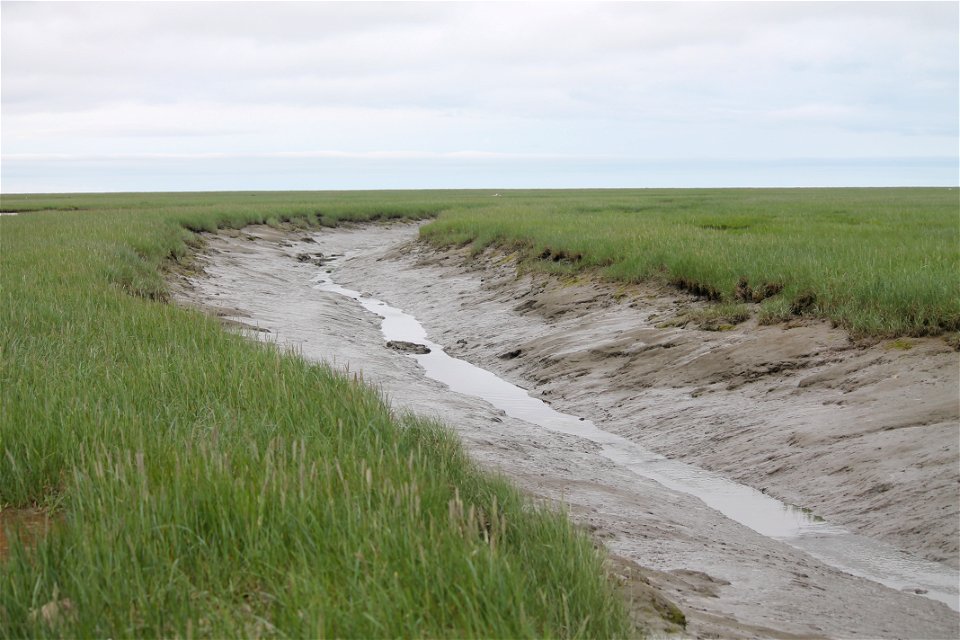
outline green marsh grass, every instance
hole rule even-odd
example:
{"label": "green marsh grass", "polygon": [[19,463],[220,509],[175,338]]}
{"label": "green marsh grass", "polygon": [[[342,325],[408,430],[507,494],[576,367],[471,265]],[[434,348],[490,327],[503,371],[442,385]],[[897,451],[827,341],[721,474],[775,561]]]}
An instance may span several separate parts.
{"label": "green marsh grass", "polygon": [[160,271],[166,261],[186,255],[191,232],[274,220],[304,227],[355,219],[433,216],[450,206],[471,207],[471,194],[194,194],[3,198],[2,209],[30,209],[30,213],[0,218],[0,285],[2,289],[2,419],[0,423],[0,503],[6,510],[41,505],[56,521],[51,531],[29,546],[15,541],[7,558],[0,559],[0,637],[323,637],[603,637],[631,635],[624,607],[591,541],[573,528],[560,513],[536,508],[505,481],[478,472],[447,429],[411,416],[392,416],[375,390],[324,367],[222,330],[213,319],[166,304]]}
{"label": "green marsh grass", "polygon": [[437,245],[470,244],[477,250],[492,245],[522,249],[532,266],[549,271],[594,270],[600,277],[629,282],[655,280],[675,284],[710,298],[730,303],[741,301],[745,283],[762,321],[776,322],[800,315],[829,319],[857,336],[933,335],[960,330],[960,199],[955,188],[905,188],[901,189],[770,189],[507,192],[486,206],[451,210],[422,230],[422,236]]}

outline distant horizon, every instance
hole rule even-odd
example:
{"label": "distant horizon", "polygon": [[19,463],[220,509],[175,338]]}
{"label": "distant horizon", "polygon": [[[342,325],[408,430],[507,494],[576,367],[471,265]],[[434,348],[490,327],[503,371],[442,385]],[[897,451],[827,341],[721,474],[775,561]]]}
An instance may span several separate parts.
{"label": "distant horizon", "polygon": [[[113,193],[168,192],[444,190],[477,189],[665,189],[954,187],[960,185],[960,163],[952,157],[893,158],[667,159],[660,161],[644,159],[612,159],[581,162],[575,159],[560,159],[542,163],[525,159],[506,163],[481,159],[411,159],[273,158],[274,171],[266,171],[262,160],[190,158],[154,159],[59,160],[66,166],[55,181],[45,172],[42,180],[32,181],[28,167],[5,168],[0,183],[0,193]],[[145,177],[124,167],[129,161],[150,167]],[[7,189],[6,182],[12,172],[19,188]],[[801,184],[801,177],[821,180]],[[45,183],[46,189],[28,188]]]}
{"label": "distant horizon", "polygon": [[490,191],[493,196],[497,192],[526,191],[670,191],[779,190],[880,190],[931,189],[960,190],[960,185],[898,185],[876,186],[824,186],[803,185],[799,186],[772,186],[692,187],[564,187],[560,188],[526,187],[509,188],[493,187],[446,188],[352,189],[221,189],[199,190],[151,190],[129,191],[91,191],[5,192],[0,189],[0,196],[95,195],[157,194],[183,194],[278,193],[323,193],[382,192],[451,191]]}

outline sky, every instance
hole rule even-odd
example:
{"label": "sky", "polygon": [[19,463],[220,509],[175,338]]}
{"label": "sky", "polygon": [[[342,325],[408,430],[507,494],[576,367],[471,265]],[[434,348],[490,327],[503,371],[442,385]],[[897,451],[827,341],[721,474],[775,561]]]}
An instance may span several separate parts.
{"label": "sky", "polygon": [[956,186],[960,180],[960,67],[960,3],[593,2],[538,3],[394,2],[91,3],[1,2],[0,11],[0,192],[25,192],[485,188],[860,186]]}

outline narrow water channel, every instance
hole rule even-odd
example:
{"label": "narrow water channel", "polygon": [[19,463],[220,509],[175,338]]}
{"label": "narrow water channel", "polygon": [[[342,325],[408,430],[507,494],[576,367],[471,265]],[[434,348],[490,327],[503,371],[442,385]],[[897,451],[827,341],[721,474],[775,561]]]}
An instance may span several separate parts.
{"label": "narrow water channel", "polygon": [[884,543],[858,535],[828,523],[804,510],[781,502],[763,493],[688,464],[666,458],[622,437],[602,430],[589,420],[558,412],[520,388],[483,369],[448,355],[441,346],[429,340],[425,330],[416,318],[377,299],[335,284],[329,273],[320,273],[315,280],[315,288],[354,299],[364,308],[382,318],[381,329],[385,339],[417,343],[430,348],[429,354],[411,354],[423,368],[427,377],[447,385],[453,391],[483,400],[514,418],[539,426],[549,431],[573,435],[597,444],[604,457],[642,477],[653,480],[670,489],[695,496],[713,509],[761,534],[793,546],[835,568],[898,590],[906,590],[944,603],[960,612],[960,595],[956,571],[945,565],[913,557]]}

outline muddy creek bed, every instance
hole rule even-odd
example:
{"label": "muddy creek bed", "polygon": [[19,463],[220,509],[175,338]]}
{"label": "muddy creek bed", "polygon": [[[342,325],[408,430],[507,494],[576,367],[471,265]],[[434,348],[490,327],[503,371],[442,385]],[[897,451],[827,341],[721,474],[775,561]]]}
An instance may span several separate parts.
{"label": "muddy creek bed", "polygon": [[696,302],[672,292],[617,289],[594,283],[562,283],[542,277],[517,277],[514,263],[497,255],[470,260],[457,251],[439,253],[416,243],[417,225],[401,224],[289,234],[258,227],[211,239],[203,277],[173,283],[179,299],[260,331],[250,333],[358,373],[385,392],[393,407],[439,418],[458,432],[474,459],[503,473],[536,497],[559,502],[623,563],[641,565],[644,577],[686,612],[689,634],[730,636],[955,637],[960,630],[957,608],[958,476],[957,355],[939,339],[920,340],[909,352],[853,345],[843,333],[818,323],[790,328],[747,325],[722,333],[662,326],[661,320]]}

